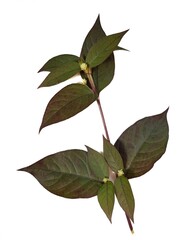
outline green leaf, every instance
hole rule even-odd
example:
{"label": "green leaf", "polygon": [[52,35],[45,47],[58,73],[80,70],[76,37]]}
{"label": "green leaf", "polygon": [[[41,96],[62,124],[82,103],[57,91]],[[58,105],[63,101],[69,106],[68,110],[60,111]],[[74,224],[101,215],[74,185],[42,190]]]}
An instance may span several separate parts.
{"label": "green leaf", "polygon": [[[115,67],[114,54],[112,53],[105,61],[96,67],[92,69],[92,73],[97,92],[99,93],[108,85],[109,85],[112,80],[114,76]],[[100,21],[100,18],[99,15],[94,25],[87,35],[83,44],[81,52],[80,57],[85,61],[87,54],[92,46],[100,39],[106,35],[103,29],[102,28]],[[81,74],[84,79],[85,77],[83,73],[82,72]]]}
{"label": "green leaf", "polygon": [[144,118],[138,121],[131,126],[123,132],[116,142],[115,146],[120,153],[123,159],[124,164],[126,171],[126,176],[129,178],[139,177],[149,171],[153,166],[156,161],[159,160],[166,150],[168,139],[169,131],[167,119],[167,113],[168,109],[160,114]]}
{"label": "green leaf", "polygon": [[101,180],[102,180],[106,177],[107,178],[109,174],[108,166],[104,157],[102,154],[89,147],[87,147],[88,153],[88,160],[91,171],[93,172],[95,176],[99,178]]}
{"label": "green leaf", "polygon": [[118,173],[118,170],[124,169],[123,161],[121,156],[117,149],[104,137],[103,138],[103,146],[104,156],[110,167],[115,173]]}
{"label": "green leaf", "polygon": [[122,32],[103,37],[94,44],[91,48],[87,54],[86,61],[89,65],[91,68],[95,67],[99,65],[107,59],[117,47],[120,41],[127,31],[123,31],[125,32]]}
{"label": "green leaf", "polygon": [[106,35],[103,29],[102,28],[100,21],[100,16],[98,16],[95,23],[91,29],[88,33],[86,37],[82,46],[80,57],[85,61],[87,55],[92,46],[100,39],[105,36],[106,36]]}
{"label": "green leaf", "polygon": [[98,201],[102,209],[105,213],[111,223],[111,219],[114,206],[114,186],[112,182],[110,181],[108,181],[102,185],[98,192]]}
{"label": "green leaf", "polygon": [[96,67],[92,69],[92,74],[96,88],[97,92],[99,93],[106,87],[110,84],[114,76],[115,66],[114,54],[112,53],[105,61]]}
{"label": "green leaf", "polygon": [[128,180],[125,176],[121,176],[117,178],[116,179],[114,183],[115,188],[115,192],[119,203],[122,208],[130,219],[134,222],[134,214],[135,202],[134,198],[130,184]]}
{"label": "green leaf", "polygon": [[54,70],[61,68],[62,66],[67,64],[68,63],[77,62],[79,61],[79,57],[74,55],[68,54],[61,54],[63,55],[59,55],[54,57],[47,61],[44,65],[38,72],[47,71],[52,72]]}
{"label": "green leaf", "polygon": [[79,57],[78,57],[74,55],[64,54],[65,55],[60,55],[53,58],[48,61],[39,71],[39,72],[44,71],[49,71],[50,73],[45,79],[39,87],[45,87],[55,85],[60,83],[72,77],[79,72],[80,72]]}
{"label": "green leaf", "polygon": [[70,198],[89,198],[97,195],[99,189],[102,185],[104,183],[97,178],[93,176],[89,168],[88,163],[87,156],[87,152],[80,150],[67,150],[50,155],[31,165],[27,167],[20,169],[20,171],[25,171],[33,175],[39,182],[42,186],[50,192],[59,196]]}
{"label": "green leaf", "polygon": [[91,90],[90,88],[85,85],[81,84],[71,84],[62,89],[51,99],[46,108],[40,128],[40,130],[45,127],[52,124],[65,120],[75,115],[80,112],[86,108],[95,101],[97,97],[95,95]]}
{"label": "green leaf", "polygon": [[117,46],[116,50],[119,50],[130,51],[126,49],[121,47]]}

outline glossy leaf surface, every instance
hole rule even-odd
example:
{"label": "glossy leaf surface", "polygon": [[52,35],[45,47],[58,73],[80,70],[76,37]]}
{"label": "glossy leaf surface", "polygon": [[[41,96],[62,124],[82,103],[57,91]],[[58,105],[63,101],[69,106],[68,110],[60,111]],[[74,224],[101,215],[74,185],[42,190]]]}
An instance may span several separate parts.
{"label": "glossy leaf surface", "polygon": [[75,115],[83,110],[96,100],[97,97],[94,94],[88,86],[81,84],[71,84],[62,89],[57,93],[55,95],[49,102],[45,111],[40,129],[40,130],[45,127],[52,124],[65,120]]}
{"label": "glossy leaf surface", "polygon": [[118,170],[123,170],[124,168],[123,161],[121,156],[117,149],[104,137],[103,138],[103,142],[104,156],[110,167],[115,173],[118,173]]}
{"label": "glossy leaf surface", "polygon": [[98,201],[102,209],[105,213],[111,223],[111,219],[114,206],[114,186],[112,182],[110,181],[108,181],[102,185],[98,192]]}
{"label": "glossy leaf surface", "polygon": [[125,32],[122,32],[103,37],[99,40],[92,46],[87,54],[86,61],[89,65],[91,68],[95,67],[99,65],[107,59],[112,53],[117,48],[120,41],[127,31],[123,31]]}
{"label": "glossy leaf surface", "polygon": [[87,152],[80,150],[68,150],[50,155],[35,163],[27,167],[20,169],[21,171],[25,171],[31,174],[39,181],[42,186],[52,193],[62,197],[71,198],[88,198],[97,195],[99,188],[102,186],[103,182],[93,176],[89,168],[87,158]]}
{"label": "glossy leaf surface", "polygon": [[125,176],[121,176],[117,178],[116,179],[114,183],[116,195],[119,203],[122,208],[131,220],[134,221],[134,216],[135,202],[134,198],[130,184],[128,180]]}
{"label": "glossy leaf surface", "polygon": [[48,61],[39,71],[39,72],[43,71],[47,71],[51,72],[49,74],[42,83],[39,87],[45,87],[55,85],[64,81],[72,77],[79,72],[80,72],[79,57],[75,56],[76,55],[65,54],[64,55],[60,55],[53,58]]}
{"label": "glossy leaf surface", "polygon": [[[105,61],[98,66],[94,68],[93,67],[92,73],[93,77],[97,92],[99,93],[101,91],[112,81],[114,74],[115,67],[114,54],[112,53]],[[94,25],[87,35],[83,44],[80,56],[85,61],[87,54],[91,47],[100,39],[106,35],[101,25],[99,15]]]}
{"label": "glossy leaf surface", "polygon": [[102,180],[106,177],[107,178],[109,174],[108,166],[104,157],[102,154],[89,147],[87,147],[88,153],[88,158],[89,166],[94,175],[100,179],[101,180]]}
{"label": "glossy leaf surface", "polygon": [[140,176],[144,174],[150,170],[153,166],[156,161],[160,159],[160,158],[165,152],[168,140],[169,130],[167,120],[167,110],[160,114],[144,118],[138,121],[128,128],[123,133],[116,142],[115,146],[120,153],[123,159],[126,171],[126,175],[128,178],[132,178]]}

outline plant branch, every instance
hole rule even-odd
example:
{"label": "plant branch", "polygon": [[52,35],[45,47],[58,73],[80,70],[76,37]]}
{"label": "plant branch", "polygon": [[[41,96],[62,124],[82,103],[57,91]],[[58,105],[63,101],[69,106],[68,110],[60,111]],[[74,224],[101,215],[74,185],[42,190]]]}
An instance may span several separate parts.
{"label": "plant branch", "polygon": [[[100,99],[100,97],[98,97],[97,102],[99,109],[103,124],[103,125],[105,132],[106,138],[110,143],[110,139],[106,123],[102,107]],[[91,69],[88,68],[86,72],[85,72],[87,76],[93,92],[97,95],[98,95],[94,82],[92,75]],[[125,213],[127,220],[128,224],[132,234],[134,233],[133,227],[131,221],[131,220],[126,213]],[[116,179],[116,174],[110,169],[112,168],[109,168],[109,175],[110,181],[111,179],[114,183],[115,177]]]}
{"label": "plant branch", "polygon": [[98,95],[94,82],[92,75],[91,69],[89,68],[87,68],[87,70],[85,72],[87,76],[92,89],[92,91],[96,94],[94,95]]}
{"label": "plant branch", "polygon": [[[106,123],[103,111],[101,104],[100,97],[98,96],[97,102],[99,109],[103,124],[105,132],[106,138],[110,143],[110,139]],[[86,73],[92,89],[95,94],[98,95],[94,82],[91,71],[91,69],[88,69],[87,73]]]}
{"label": "plant branch", "polygon": [[104,115],[101,103],[100,98],[101,97],[98,97],[97,102],[101,116],[104,128],[106,137],[106,138],[110,143],[110,139],[107,127]]}

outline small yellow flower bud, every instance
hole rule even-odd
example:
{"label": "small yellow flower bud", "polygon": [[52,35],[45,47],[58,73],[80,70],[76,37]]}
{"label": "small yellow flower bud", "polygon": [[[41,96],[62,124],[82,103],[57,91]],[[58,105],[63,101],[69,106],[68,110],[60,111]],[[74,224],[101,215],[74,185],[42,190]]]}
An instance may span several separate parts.
{"label": "small yellow flower bud", "polygon": [[82,71],[86,71],[88,67],[86,63],[82,63],[81,62],[80,67]]}
{"label": "small yellow flower bud", "polygon": [[118,170],[118,177],[120,177],[124,175],[124,173],[122,169],[120,170]]}
{"label": "small yellow flower bud", "polygon": [[82,79],[82,84],[85,85],[87,84],[87,80],[86,79]]}
{"label": "small yellow flower bud", "polygon": [[108,180],[110,179],[105,177],[103,180],[104,184],[105,183],[108,181],[110,181]]}

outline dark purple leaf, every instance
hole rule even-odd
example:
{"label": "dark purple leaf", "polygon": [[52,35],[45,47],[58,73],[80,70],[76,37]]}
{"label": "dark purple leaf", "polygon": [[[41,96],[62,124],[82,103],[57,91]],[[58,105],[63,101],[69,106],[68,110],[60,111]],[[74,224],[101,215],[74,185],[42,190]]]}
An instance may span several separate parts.
{"label": "dark purple leaf", "polygon": [[112,182],[110,181],[108,181],[102,185],[98,192],[98,201],[102,209],[105,213],[111,223],[111,219],[114,206],[114,186]]}
{"label": "dark purple leaf", "polygon": [[51,72],[49,74],[42,83],[39,87],[45,87],[55,85],[60,83],[72,77],[80,71],[79,57],[78,57],[74,55],[66,54],[62,54],[64,55],[61,55],[54,57],[47,62],[39,71],[39,72],[43,71],[47,71]]}
{"label": "dark purple leaf", "polygon": [[50,192],[59,196],[70,198],[88,198],[97,195],[99,188],[103,185],[103,181],[101,181],[92,174],[88,164],[87,156],[87,152],[80,150],[68,150],[66,151],[60,152],[50,155],[31,165],[27,167],[20,169],[20,171],[24,171],[31,174],[39,181],[42,186]]}
{"label": "dark purple leaf", "polygon": [[65,120],[75,115],[80,112],[86,108],[95,101],[97,97],[91,90],[88,86],[81,84],[71,84],[62,89],[52,98],[48,104],[44,114],[40,130],[45,127],[52,124]]}
{"label": "dark purple leaf", "polygon": [[167,113],[168,109],[160,114],[144,118],[138,121],[124,131],[122,135],[118,139],[115,144],[115,146],[120,153],[123,159],[127,177],[132,178],[140,176],[144,174],[150,170],[153,166],[156,161],[159,160],[166,150],[167,143],[168,141],[169,131],[167,119]]}
{"label": "dark purple leaf", "polygon": [[124,175],[117,177],[114,184],[115,188],[116,195],[119,203],[122,208],[130,219],[134,222],[134,216],[135,202],[132,190],[130,184],[128,180]]}

